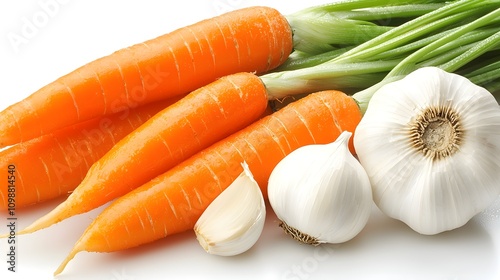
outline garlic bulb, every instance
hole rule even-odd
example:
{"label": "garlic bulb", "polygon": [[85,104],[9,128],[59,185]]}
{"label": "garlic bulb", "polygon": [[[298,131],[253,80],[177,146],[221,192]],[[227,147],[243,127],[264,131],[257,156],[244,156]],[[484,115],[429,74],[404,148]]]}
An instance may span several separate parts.
{"label": "garlic bulb", "polygon": [[277,216],[281,221],[281,227],[294,238],[304,243],[316,245],[323,243],[339,243],[347,241],[356,236],[364,227],[371,213],[372,201],[372,195],[368,177],[361,165],[353,156],[348,149],[348,143],[352,133],[345,130],[335,142],[327,144],[319,144],[304,146],[295,150],[278,163],[271,173],[268,186],[268,195],[270,203]]}
{"label": "garlic bulb", "polygon": [[247,164],[242,162],[243,172],[220,194],[215,199],[205,210],[195,224],[194,229],[197,238],[201,246],[210,254],[225,256],[231,256],[243,253],[249,249],[256,243],[262,232],[264,225],[266,214],[265,204],[262,193],[257,183],[254,179]]}
{"label": "garlic bulb", "polygon": [[485,89],[474,84],[464,77],[433,67],[425,67],[411,73],[401,80],[385,85],[376,92],[369,103],[366,113],[356,129],[354,143],[358,157],[370,177],[373,190],[374,200],[382,212],[393,218],[403,221],[416,231],[423,234],[435,234],[462,226],[474,216],[494,201],[500,193],[500,108],[494,97]]}

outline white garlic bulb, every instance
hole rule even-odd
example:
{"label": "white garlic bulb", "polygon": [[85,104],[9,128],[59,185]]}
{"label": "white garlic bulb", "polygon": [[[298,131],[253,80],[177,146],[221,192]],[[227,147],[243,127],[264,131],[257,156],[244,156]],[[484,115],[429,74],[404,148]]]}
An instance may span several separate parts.
{"label": "white garlic bulb", "polygon": [[348,143],[352,133],[345,130],[334,143],[324,144],[307,145],[297,149],[285,157],[273,170],[270,176],[268,187],[268,195],[271,206],[281,222],[280,226],[295,239],[308,244],[317,245],[321,243],[341,243],[349,240],[356,236],[365,226],[370,215],[372,206],[372,195],[368,177],[364,170],[348,149]]}
{"label": "white garlic bulb", "polygon": [[370,177],[375,202],[382,212],[393,218],[403,221],[416,231],[423,234],[435,234],[460,227],[494,201],[500,193],[500,108],[496,100],[487,90],[474,84],[464,77],[433,67],[425,67],[411,73],[401,80],[385,85],[374,94],[363,118],[355,131],[354,142],[358,157]]}
{"label": "white garlic bulb", "polygon": [[217,196],[201,215],[194,227],[195,234],[200,244],[208,253],[223,256],[231,256],[243,253],[252,247],[258,240],[263,230],[266,214],[265,204],[262,193],[249,168],[246,162],[242,162],[243,171],[222,193]]}

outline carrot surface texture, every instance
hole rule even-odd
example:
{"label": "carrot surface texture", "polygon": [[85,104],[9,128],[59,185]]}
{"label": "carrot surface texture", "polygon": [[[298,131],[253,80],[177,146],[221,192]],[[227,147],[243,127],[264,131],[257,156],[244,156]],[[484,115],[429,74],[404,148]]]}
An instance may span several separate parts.
{"label": "carrot surface texture", "polygon": [[292,50],[292,32],[286,18],[273,8],[265,7],[251,7],[234,11],[187,26],[150,40],[125,48],[87,64],[43,87],[26,98],[0,112],[0,148],[43,135],[72,124],[151,102],[179,95],[184,95],[223,76],[239,72],[252,72],[261,73],[277,67],[285,61]]}
{"label": "carrot surface texture", "polygon": [[176,165],[201,150],[254,122],[266,112],[267,104],[267,93],[264,85],[256,75],[243,72],[226,76],[192,92],[178,101],[155,115],[120,141],[108,152],[92,165],[84,179],[68,198],[49,213],[17,233],[22,234],[29,233],[42,229],[72,216],[90,211],[138,187]]}
{"label": "carrot surface texture", "polygon": [[[242,171],[241,162],[247,162],[266,198],[267,181],[272,170],[279,161],[292,151],[304,145],[316,143],[327,143],[335,140],[343,130],[353,131],[361,118],[360,110],[354,99],[339,91],[324,91],[309,95],[290,104],[278,111],[264,118],[220,141],[138,188],[112,202],[92,223],[77,242],[74,248],[54,274],[59,274],[70,260],[80,251],[109,252],[130,248],[177,233],[192,229],[199,216],[215,197],[223,191]],[[351,141],[350,150],[355,152]]]}
{"label": "carrot surface texture", "polygon": [[[97,118],[74,125],[29,141],[18,144],[0,151],[0,167],[8,171],[8,166],[12,164],[17,167],[16,195],[15,200],[16,209],[68,194],[81,182],[91,165],[107,152],[120,140],[158,112],[173,103],[180,98],[172,98],[167,100],[146,105],[133,109],[124,111],[111,115]],[[7,185],[0,187],[0,211],[8,208],[8,192]]]}

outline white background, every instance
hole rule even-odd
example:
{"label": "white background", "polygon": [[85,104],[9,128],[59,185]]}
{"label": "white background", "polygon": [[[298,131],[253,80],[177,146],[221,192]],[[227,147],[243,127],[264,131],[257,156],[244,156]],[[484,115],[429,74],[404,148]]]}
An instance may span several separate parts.
{"label": "white background", "polygon": [[[194,276],[217,279],[418,279],[460,280],[465,279],[500,279],[500,199],[489,208],[462,228],[435,236],[422,236],[412,231],[402,223],[386,218],[375,208],[367,226],[356,238],[344,244],[315,247],[300,245],[284,235],[277,225],[277,219],[269,208],[264,232],[255,247],[243,255],[232,257],[217,257],[206,254],[197,242],[193,232],[187,232],[138,248],[111,254],[79,253],[57,279],[101,279],[116,280],[180,278]],[[136,0],[120,1],[31,0],[25,1],[3,0],[0,5],[0,110],[21,99],[44,85],[90,61],[124,47],[150,39],[179,27],[231,10],[252,5],[265,5],[277,7],[284,15],[310,5],[327,2],[327,0],[289,1],[210,0],[200,1],[189,0],[171,1]],[[72,218],[42,231],[26,236],[18,236],[17,259],[17,273],[7,272],[7,240],[0,240],[0,279],[52,279],[52,274],[89,223],[103,207],[89,213]],[[23,228],[50,210],[61,200],[17,211],[17,227]],[[0,217],[0,233],[6,233],[7,216],[3,212]],[[36,29],[25,37],[21,32],[28,23],[34,24]],[[9,39],[16,35],[26,39],[19,45]],[[50,11],[44,10],[42,3],[57,3]]]}

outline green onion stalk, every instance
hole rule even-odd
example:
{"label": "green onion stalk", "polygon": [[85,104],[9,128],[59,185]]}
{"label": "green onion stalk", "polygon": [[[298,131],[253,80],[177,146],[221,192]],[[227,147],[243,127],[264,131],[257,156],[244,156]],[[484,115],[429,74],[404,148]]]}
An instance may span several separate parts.
{"label": "green onion stalk", "polygon": [[[272,98],[279,100],[291,95],[299,95],[327,89],[337,89],[352,95],[359,105],[362,113],[366,111],[369,101],[378,88],[390,82],[401,79],[416,69],[427,66],[436,66],[448,72],[455,72],[468,78],[475,83],[495,93],[500,90],[500,0],[413,1],[397,1],[399,6],[389,6],[395,1],[357,0],[347,0],[329,5],[317,6],[296,13],[295,17],[302,20],[299,25],[296,21],[293,26],[302,26],[297,33],[298,40],[311,37],[302,33],[309,29],[318,30],[325,38],[310,39],[309,45],[297,43],[298,47],[290,57],[289,61],[275,71],[260,76]],[[335,17],[357,21],[365,21],[386,19],[388,23],[392,17],[398,17],[398,26],[375,26],[387,29],[368,39],[361,34],[362,41],[351,40],[342,45],[332,39],[330,43],[321,44],[319,40],[324,40],[328,36],[340,38],[350,35],[339,36],[342,30],[330,31],[328,18]],[[356,34],[355,29],[344,29],[346,33]],[[318,25],[319,18],[321,14],[324,25]],[[364,34],[366,25],[357,32]],[[305,20],[310,13],[311,23]],[[407,19],[401,22],[399,18]]]}

